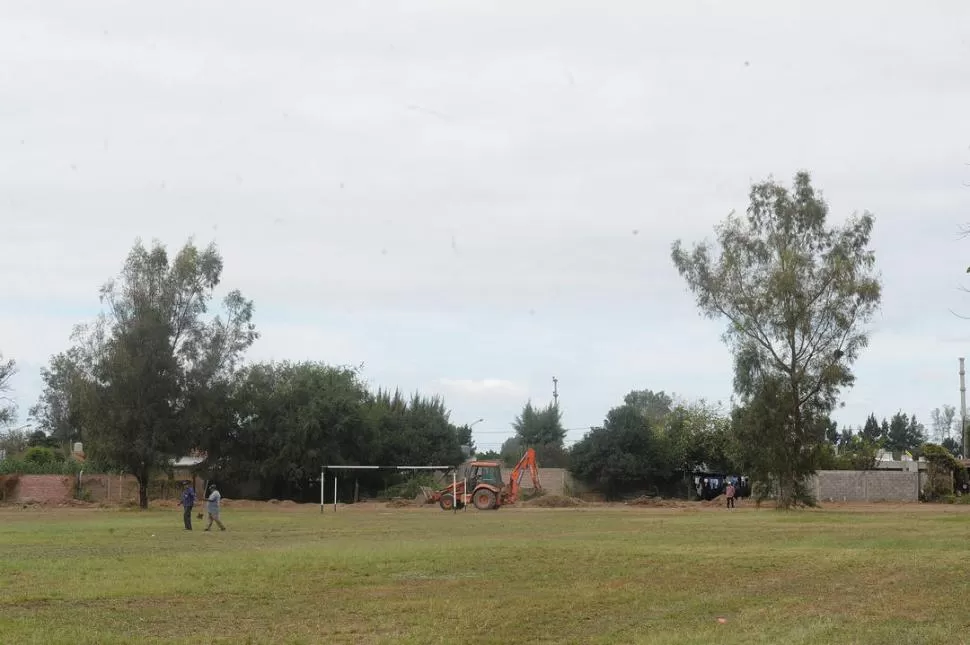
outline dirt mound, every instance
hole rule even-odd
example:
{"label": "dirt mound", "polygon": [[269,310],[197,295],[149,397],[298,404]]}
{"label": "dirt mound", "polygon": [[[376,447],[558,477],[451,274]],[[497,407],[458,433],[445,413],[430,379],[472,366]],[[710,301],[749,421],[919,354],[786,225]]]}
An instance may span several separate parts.
{"label": "dirt mound", "polygon": [[280,503],[284,506],[295,506],[298,504],[297,503],[291,500],[284,500]]}
{"label": "dirt mound", "polygon": [[626,502],[627,505],[662,508],[675,508],[681,506],[678,502],[671,500],[665,500],[661,497],[649,496],[641,496]]}
{"label": "dirt mound", "polygon": [[522,506],[528,507],[551,508],[568,508],[573,507],[586,506],[586,502],[574,497],[563,496],[559,495],[545,495],[522,503]]}
{"label": "dirt mound", "polygon": [[394,499],[389,501],[386,506],[390,508],[400,508],[413,506],[414,502],[410,500],[404,499]]}
{"label": "dirt mound", "polygon": [[720,495],[712,500],[704,500],[700,501],[700,505],[709,507],[714,506],[726,506],[726,496]]}
{"label": "dirt mound", "polygon": [[71,498],[73,499],[68,499],[57,505],[60,507],[69,507],[84,508],[93,507],[97,505],[93,502]]}
{"label": "dirt mound", "polygon": [[275,505],[280,504],[280,500],[278,500],[274,498],[275,499],[269,499],[267,503],[273,505]]}

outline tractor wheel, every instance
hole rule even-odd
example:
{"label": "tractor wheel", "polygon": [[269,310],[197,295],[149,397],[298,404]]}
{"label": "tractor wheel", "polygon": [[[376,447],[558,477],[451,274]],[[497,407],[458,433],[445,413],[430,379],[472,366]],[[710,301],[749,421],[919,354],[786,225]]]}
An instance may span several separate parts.
{"label": "tractor wheel", "polygon": [[475,492],[473,496],[473,503],[478,510],[488,510],[497,507],[497,499],[495,493],[487,488],[483,488]]}
{"label": "tractor wheel", "polygon": [[449,511],[454,508],[454,497],[450,494],[445,494],[440,497],[439,501],[439,505],[442,510]]}

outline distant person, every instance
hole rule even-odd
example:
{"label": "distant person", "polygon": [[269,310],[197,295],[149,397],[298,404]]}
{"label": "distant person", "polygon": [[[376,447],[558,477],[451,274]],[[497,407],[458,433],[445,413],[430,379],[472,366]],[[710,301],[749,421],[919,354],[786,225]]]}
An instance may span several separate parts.
{"label": "distant person", "polygon": [[725,490],[727,508],[735,508],[735,499],[736,491],[735,487],[733,483],[728,483]]}
{"label": "distant person", "polygon": [[186,482],[186,487],[181,494],[180,504],[183,508],[183,512],[184,530],[192,530],[192,510],[195,504],[196,498],[196,493],[194,488],[190,482]]}
{"label": "distant person", "polygon": [[227,529],[220,520],[220,507],[221,495],[215,484],[209,485],[209,493],[207,499],[207,510],[209,517],[208,523],[204,531],[209,531],[213,522],[215,522],[223,532]]}

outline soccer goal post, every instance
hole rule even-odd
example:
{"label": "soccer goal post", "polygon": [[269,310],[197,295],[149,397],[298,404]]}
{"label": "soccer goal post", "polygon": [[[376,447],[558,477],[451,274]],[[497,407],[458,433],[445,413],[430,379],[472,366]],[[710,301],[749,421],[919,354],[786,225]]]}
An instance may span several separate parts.
{"label": "soccer goal post", "polygon": [[327,503],[325,496],[325,484],[327,480],[327,470],[333,471],[333,511],[337,512],[338,498],[338,473],[348,471],[390,471],[394,472],[415,471],[445,471],[457,468],[457,466],[437,466],[433,465],[419,466],[398,465],[394,466],[362,465],[326,465],[322,467],[320,481],[321,489],[320,508],[322,514]]}

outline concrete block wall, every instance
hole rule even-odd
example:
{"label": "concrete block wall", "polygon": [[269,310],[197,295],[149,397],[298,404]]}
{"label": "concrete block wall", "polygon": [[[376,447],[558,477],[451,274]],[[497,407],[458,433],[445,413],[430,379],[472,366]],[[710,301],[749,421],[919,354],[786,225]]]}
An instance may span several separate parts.
{"label": "concrete block wall", "polygon": [[871,471],[819,471],[815,477],[809,478],[809,486],[819,501],[880,502],[886,501],[897,502],[917,502],[919,498],[920,475],[916,472],[873,470]]}

